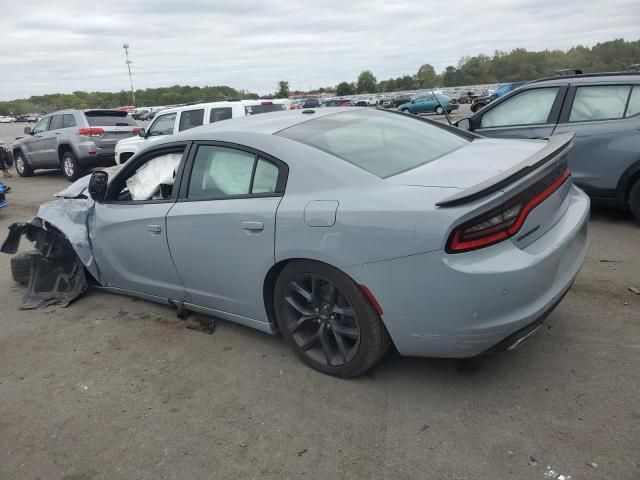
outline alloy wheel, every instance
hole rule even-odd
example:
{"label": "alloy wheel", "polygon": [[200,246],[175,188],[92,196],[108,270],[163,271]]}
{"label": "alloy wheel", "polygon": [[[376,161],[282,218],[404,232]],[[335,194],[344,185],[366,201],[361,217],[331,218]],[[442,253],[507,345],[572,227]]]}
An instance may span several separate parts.
{"label": "alloy wheel", "polygon": [[63,168],[66,176],[70,178],[72,178],[74,174],[74,167],[73,160],[67,156],[64,160],[63,163]]}
{"label": "alloy wheel", "polygon": [[15,162],[16,169],[20,175],[24,173],[24,161],[21,155],[18,155],[17,157],[16,155]]}
{"label": "alloy wheel", "polygon": [[304,273],[293,278],[286,286],[284,295],[285,309],[285,324],[296,345],[309,357],[315,361],[330,367],[339,367],[345,365],[355,357],[360,345],[360,328],[355,310],[344,294],[328,279],[318,274]]}

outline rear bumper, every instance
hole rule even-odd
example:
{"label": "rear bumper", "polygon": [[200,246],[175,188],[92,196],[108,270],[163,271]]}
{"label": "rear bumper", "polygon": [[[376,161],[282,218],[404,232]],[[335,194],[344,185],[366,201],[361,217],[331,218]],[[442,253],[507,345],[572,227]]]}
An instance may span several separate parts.
{"label": "rear bumper", "polygon": [[439,251],[357,266],[345,270],[359,283],[366,285],[378,300],[384,312],[383,320],[399,352],[403,355],[445,357],[471,357],[491,349],[504,340],[547,316],[567,292],[583,264],[588,250],[587,228],[589,209],[589,198],[581,191],[573,186],[567,198],[568,205],[565,213],[549,231],[524,248],[519,248],[509,240],[481,250],[452,255]]}

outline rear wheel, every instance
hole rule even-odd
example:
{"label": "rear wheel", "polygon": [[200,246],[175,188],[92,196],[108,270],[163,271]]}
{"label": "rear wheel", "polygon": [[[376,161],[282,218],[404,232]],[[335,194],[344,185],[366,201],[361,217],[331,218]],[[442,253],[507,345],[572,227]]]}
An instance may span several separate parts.
{"label": "rear wheel", "polygon": [[10,264],[12,276],[13,280],[18,283],[23,284],[27,284],[30,278],[31,260],[31,256],[24,253],[11,257]]}
{"label": "rear wheel", "polygon": [[636,220],[636,221],[640,222],[640,179],[638,179],[633,186],[630,192],[629,199],[629,207],[632,213]]}
{"label": "rear wheel", "polygon": [[62,171],[64,176],[70,181],[72,182],[76,180],[82,176],[82,172],[75,156],[71,151],[66,151],[63,155],[61,162]]}
{"label": "rear wheel", "polygon": [[442,107],[438,106],[435,111],[436,114],[441,115],[444,113],[444,109]]}
{"label": "rear wheel", "polygon": [[22,177],[27,177],[32,176],[34,172],[32,168],[24,156],[22,152],[17,151],[14,156],[15,165],[17,173]]}
{"label": "rear wheel", "polygon": [[294,261],[283,269],[276,283],[274,299],[277,322],[285,340],[299,358],[314,369],[340,377],[354,377],[362,374],[380,360],[389,347],[389,336],[377,312],[357,284],[343,273],[327,265],[310,261]]}

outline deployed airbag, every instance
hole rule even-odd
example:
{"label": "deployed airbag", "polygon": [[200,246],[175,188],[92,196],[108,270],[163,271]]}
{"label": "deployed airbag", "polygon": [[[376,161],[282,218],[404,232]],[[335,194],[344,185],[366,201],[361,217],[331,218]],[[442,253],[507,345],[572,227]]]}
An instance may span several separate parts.
{"label": "deployed airbag", "polygon": [[143,200],[149,200],[160,192],[160,185],[173,185],[175,175],[183,155],[182,151],[181,153],[172,153],[160,156],[152,159],[139,168],[136,173],[126,180],[126,184],[132,200],[138,201]]}

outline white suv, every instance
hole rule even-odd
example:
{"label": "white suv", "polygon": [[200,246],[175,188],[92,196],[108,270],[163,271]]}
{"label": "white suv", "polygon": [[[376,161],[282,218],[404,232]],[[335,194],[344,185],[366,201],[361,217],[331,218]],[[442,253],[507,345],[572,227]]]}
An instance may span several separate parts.
{"label": "white suv", "polygon": [[254,100],[226,101],[206,103],[177,107],[159,112],[147,129],[140,129],[139,136],[129,138],[118,142],[115,148],[115,160],[118,164],[126,162],[129,158],[152,142],[167,135],[171,135],[195,127],[228,119],[250,115],[284,110],[288,109],[287,100],[278,99],[276,100]]}

